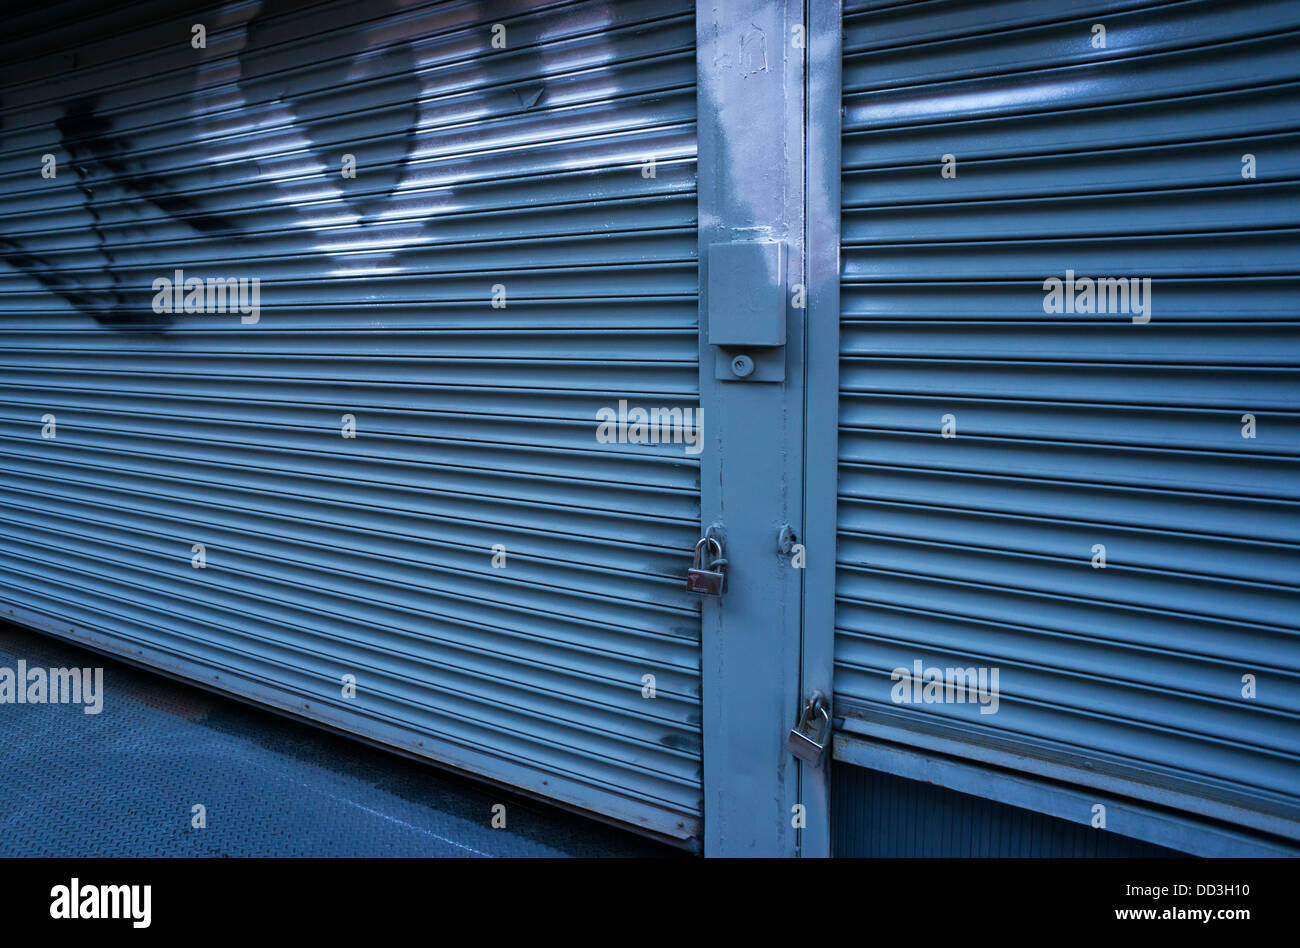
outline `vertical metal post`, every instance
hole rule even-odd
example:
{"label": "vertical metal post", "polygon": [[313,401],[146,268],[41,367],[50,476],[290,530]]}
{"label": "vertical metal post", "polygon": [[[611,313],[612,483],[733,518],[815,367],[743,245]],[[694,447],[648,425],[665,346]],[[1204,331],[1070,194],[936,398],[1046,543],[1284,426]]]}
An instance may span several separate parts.
{"label": "vertical metal post", "polygon": [[[804,309],[795,307],[792,293],[805,282],[804,224],[805,42],[802,3],[767,0],[700,0],[697,5],[699,243],[701,275],[700,380],[706,448],[702,456],[702,513],[704,525],[719,521],[725,529],[729,589],[724,597],[705,601],[702,627],[705,853],[723,856],[788,856],[798,852],[793,809],[798,795],[798,763],[784,747],[799,701],[803,576],[778,549],[782,525],[803,526]],[[734,329],[750,317],[743,294],[709,293],[711,246],[755,242],[785,242],[784,253],[764,256],[772,268],[757,287],[736,283],[760,299],[767,283],[784,297],[785,343],[755,356],[756,371],[728,373],[707,333],[711,319]],[[745,254],[719,253],[718,263],[749,259]]]}
{"label": "vertical metal post", "polygon": [[[807,193],[807,377],[804,492],[805,530],[804,608],[801,694],[817,690],[833,698],[839,391],[842,6],[840,0],[809,0],[808,36]],[[834,762],[829,748],[820,769],[801,764],[800,799],[806,808],[806,827],[800,834],[802,856],[830,856],[831,820],[828,779]]]}

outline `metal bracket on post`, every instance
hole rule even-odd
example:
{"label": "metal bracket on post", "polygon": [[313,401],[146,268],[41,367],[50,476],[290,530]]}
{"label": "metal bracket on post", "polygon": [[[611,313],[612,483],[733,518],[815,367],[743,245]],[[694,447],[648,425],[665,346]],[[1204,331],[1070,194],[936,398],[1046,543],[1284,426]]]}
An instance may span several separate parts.
{"label": "metal bracket on post", "polygon": [[727,536],[725,526],[720,522],[714,522],[707,527],[703,534],[704,538],[715,541],[725,550],[727,545]]}
{"label": "metal bracket on post", "polygon": [[708,343],[715,348],[715,377],[722,381],[781,382],[786,376],[787,295],[786,290],[787,248],[784,240],[718,242],[708,247]]}

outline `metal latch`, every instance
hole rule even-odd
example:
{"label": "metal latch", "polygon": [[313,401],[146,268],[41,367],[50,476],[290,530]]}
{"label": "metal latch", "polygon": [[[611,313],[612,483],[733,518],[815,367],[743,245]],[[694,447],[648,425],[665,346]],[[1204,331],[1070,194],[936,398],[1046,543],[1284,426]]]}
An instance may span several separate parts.
{"label": "metal latch", "polygon": [[829,702],[820,691],[814,691],[802,707],[796,725],[791,729],[787,742],[787,748],[793,755],[815,766],[819,766],[831,735],[831,718],[829,712]]}

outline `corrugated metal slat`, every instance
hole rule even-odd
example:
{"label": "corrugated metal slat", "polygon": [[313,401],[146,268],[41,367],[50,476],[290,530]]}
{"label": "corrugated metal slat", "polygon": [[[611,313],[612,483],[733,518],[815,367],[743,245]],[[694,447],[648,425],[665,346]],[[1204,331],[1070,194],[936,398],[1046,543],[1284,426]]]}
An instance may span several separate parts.
{"label": "corrugated metal slat", "polygon": [[[701,812],[699,602],[682,588],[682,568],[699,530],[699,460],[678,444],[603,444],[596,439],[597,411],[620,401],[671,409],[698,406],[694,14],[688,2],[223,3],[196,10],[145,2],[67,28],[50,15],[17,20],[0,69],[0,528],[0,610],[40,627],[233,693],[683,841],[698,838]],[[178,268],[188,276],[258,278],[261,318],[248,326],[231,314],[156,315],[152,282]],[[207,49],[190,46],[192,23],[208,26]],[[41,178],[42,154],[56,155],[57,177]],[[357,438],[341,437],[343,414],[356,415]],[[357,697],[341,697],[342,675],[357,676]],[[206,545],[206,568],[191,567],[193,543]],[[356,156],[356,178],[339,175],[344,153]],[[44,415],[57,418],[57,438],[42,438]],[[493,568],[493,545],[506,547],[506,568]],[[655,700],[642,697],[644,675],[655,675]],[[506,308],[490,305],[495,285],[505,286]],[[505,26],[505,48],[492,46],[496,23]]]}
{"label": "corrugated metal slat", "polygon": [[[1005,0],[983,4],[855,2],[845,12],[836,696],[850,730],[888,721],[895,742],[910,729],[960,736],[972,757],[992,742],[1037,756],[1068,755],[1092,767],[1227,800],[1262,814],[1256,827],[1300,834],[1300,327],[1297,316],[1300,245],[1300,5],[1282,0],[1239,4]],[[1044,280],[1080,276],[1151,278],[1150,319],[1045,312]],[[998,711],[982,715],[976,703],[895,701],[893,670],[996,667],[1000,673]],[[1257,437],[1243,438],[1244,414],[1257,417]],[[1245,154],[1255,155],[1257,178],[1242,177]],[[1243,698],[1243,674],[1256,676],[1257,694]],[[955,158],[956,177],[941,175],[944,155]],[[1094,23],[1106,27],[1105,48],[1094,46]],[[1096,544],[1105,545],[1105,568],[1094,568]]]}

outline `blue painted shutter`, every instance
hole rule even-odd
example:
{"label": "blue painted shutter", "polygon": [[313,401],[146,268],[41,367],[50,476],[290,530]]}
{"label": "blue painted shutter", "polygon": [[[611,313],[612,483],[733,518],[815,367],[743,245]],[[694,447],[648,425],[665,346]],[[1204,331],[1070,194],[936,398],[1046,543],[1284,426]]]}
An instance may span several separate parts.
{"label": "blue painted shutter", "polygon": [[[114,13],[39,11],[14,19],[4,47],[0,123],[0,607],[5,615],[148,666],[682,841],[697,835],[700,816],[699,606],[680,581],[699,523],[698,461],[679,445],[598,444],[597,410],[630,404],[684,409],[698,403],[693,7],[680,2],[502,3],[232,3],[179,14],[175,5],[147,3]],[[245,325],[238,315],[155,315],[152,282],[178,269],[190,277],[258,277],[261,318]],[[206,49],[191,46],[191,24],[206,24]],[[56,156],[57,177],[41,178],[41,155]],[[192,544],[206,546],[206,569],[192,567]],[[342,698],[342,675],[356,676],[356,698]],[[54,415],[57,438],[42,438],[42,416]],[[345,153],[356,158],[356,178],[339,174]],[[356,438],[342,438],[343,415],[355,416]],[[504,545],[506,568],[492,568],[494,545]],[[642,697],[644,675],[655,675],[655,698]],[[505,26],[505,48],[493,47],[493,24]],[[505,309],[490,305],[495,286],[505,287]]]}
{"label": "blue painted shutter", "polygon": [[[1300,835],[1300,505],[1300,393],[1297,274],[1300,257],[1300,5],[1293,3],[1008,2],[853,3],[845,10],[839,527],[835,700],[848,730],[1034,770],[1045,760],[1124,780],[1128,792],[1195,808],[1210,800],[1225,819],[1288,835]],[[1136,325],[1128,315],[1047,314],[1044,280],[1080,276],[1151,278],[1151,322]],[[922,667],[1000,669],[1000,707],[982,716],[975,704],[895,702],[891,672]],[[940,176],[944,155],[956,158],[956,178]],[[1254,415],[1257,437],[1243,438],[1243,415]],[[1254,155],[1257,178],[1242,177],[1246,154]],[[1257,696],[1243,697],[1245,675],[1255,677]],[[1105,48],[1094,47],[1095,23],[1105,27]],[[1092,567],[1098,544],[1105,546],[1106,567]],[[949,414],[957,437],[940,434]]]}

